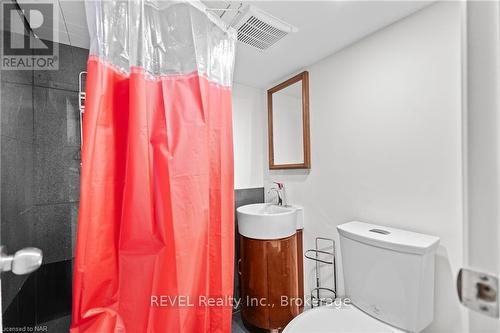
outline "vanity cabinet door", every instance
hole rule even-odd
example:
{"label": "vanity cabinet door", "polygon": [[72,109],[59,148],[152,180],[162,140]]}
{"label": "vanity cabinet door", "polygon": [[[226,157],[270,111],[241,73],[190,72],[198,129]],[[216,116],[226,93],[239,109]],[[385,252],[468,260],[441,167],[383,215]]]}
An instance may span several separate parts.
{"label": "vanity cabinet door", "polygon": [[302,311],[301,302],[303,296],[299,292],[302,281],[299,277],[299,272],[297,244],[297,235],[277,240],[259,240],[251,239],[241,236],[241,262],[240,269],[241,273],[240,280],[242,300],[242,316],[245,323],[263,329],[272,329],[283,328],[296,316]]}
{"label": "vanity cabinet door", "polygon": [[297,255],[297,246],[296,235],[289,238],[273,241],[269,241],[267,245],[268,279],[268,295],[271,306],[269,317],[269,322],[270,328],[284,328],[293,318],[299,314],[299,309],[296,303],[298,296],[298,278]]}
{"label": "vanity cabinet door", "polygon": [[254,304],[263,298],[267,298],[268,292],[267,262],[266,247],[266,241],[255,240],[240,236],[240,254],[241,258],[240,271],[240,280],[242,304],[242,317],[248,323],[256,327],[265,328],[269,328],[269,308],[264,304]]}

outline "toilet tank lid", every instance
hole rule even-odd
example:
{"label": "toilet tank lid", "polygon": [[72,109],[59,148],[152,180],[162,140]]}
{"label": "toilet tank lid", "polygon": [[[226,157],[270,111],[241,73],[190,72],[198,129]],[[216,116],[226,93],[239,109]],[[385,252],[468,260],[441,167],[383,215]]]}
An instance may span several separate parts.
{"label": "toilet tank lid", "polygon": [[439,242],[439,237],[389,227],[372,224],[357,221],[353,221],[336,226],[339,234],[347,238],[367,244],[400,252],[419,254],[423,254],[435,249]]}

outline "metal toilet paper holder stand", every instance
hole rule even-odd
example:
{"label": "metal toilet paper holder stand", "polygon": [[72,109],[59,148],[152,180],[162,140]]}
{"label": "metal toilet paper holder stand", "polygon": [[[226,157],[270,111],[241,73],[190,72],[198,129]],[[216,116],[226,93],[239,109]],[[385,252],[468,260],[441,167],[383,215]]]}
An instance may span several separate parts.
{"label": "metal toilet paper holder stand", "polygon": [[[316,287],[312,289],[310,295],[311,303],[311,307],[326,305],[334,302],[337,295],[337,283],[336,260],[336,251],[335,242],[333,239],[321,237],[316,237],[315,242],[315,249],[309,249],[304,254],[305,258],[311,260],[315,261],[315,271]],[[321,285],[320,276],[320,264],[331,265],[333,266],[333,289]],[[334,297],[323,297],[320,295],[322,292],[330,295]],[[329,251],[321,250],[321,248],[331,248],[333,250]],[[329,246],[320,247],[321,243],[327,243]]]}

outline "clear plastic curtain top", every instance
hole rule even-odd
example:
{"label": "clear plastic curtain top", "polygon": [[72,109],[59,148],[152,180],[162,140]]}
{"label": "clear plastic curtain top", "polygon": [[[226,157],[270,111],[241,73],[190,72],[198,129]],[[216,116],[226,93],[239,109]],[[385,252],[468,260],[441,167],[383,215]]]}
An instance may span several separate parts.
{"label": "clear plastic curtain top", "polygon": [[91,40],[90,54],[96,56],[123,72],[128,73],[135,67],[143,68],[152,77],[168,75],[182,75],[196,72],[210,81],[226,86],[231,86],[232,82],[236,36],[235,30],[227,26],[217,17],[207,12],[204,5],[197,1],[165,1],[129,0],[121,1],[101,0],[101,1],[86,1],[87,18]]}

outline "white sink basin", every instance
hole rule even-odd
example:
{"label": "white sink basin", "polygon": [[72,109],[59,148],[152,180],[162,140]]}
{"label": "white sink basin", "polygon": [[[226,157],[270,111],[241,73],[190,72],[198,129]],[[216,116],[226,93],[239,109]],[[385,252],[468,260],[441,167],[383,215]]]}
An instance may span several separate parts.
{"label": "white sink basin", "polygon": [[279,239],[289,237],[296,233],[297,223],[297,209],[293,207],[285,207],[267,203],[261,203],[242,206],[237,209],[238,230],[241,235],[249,238],[265,240]]}

